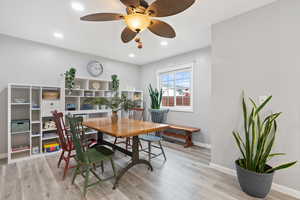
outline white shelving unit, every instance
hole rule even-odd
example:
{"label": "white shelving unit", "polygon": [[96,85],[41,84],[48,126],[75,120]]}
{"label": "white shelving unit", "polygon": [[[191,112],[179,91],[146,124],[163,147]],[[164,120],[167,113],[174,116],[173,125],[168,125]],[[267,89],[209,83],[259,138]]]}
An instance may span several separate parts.
{"label": "white shelving unit", "polygon": [[[65,87],[65,113],[84,117],[84,119],[99,117],[105,117],[111,115],[111,110],[103,106],[103,107],[85,104],[85,100],[91,98],[95,98],[99,97],[110,98],[112,97],[111,85],[111,81],[107,80],[95,79],[80,77],[75,78],[75,88],[70,91]],[[97,131],[86,129],[86,135],[90,135],[90,137],[97,137],[96,135]]]}
{"label": "white shelving unit", "polygon": [[136,106],[136,107],[141,108],[143,108],[143,91],[133,90],[122,90],[121,93],[121,95],[124,95],[129,99],[135,102]]}
{"label": "white shelving unit", "polygon": [[110,109],[104,107],[100,108],[97,106],[89,105],[84,103],[85,100],[89,98],[94,98],[98,97],[111,98],[112,96],[111,85],[111,81],[107,80],[94,79],[78,77],[75,80],[75,88],[70,91],[66,87],[65,92],[65,107],[66,113],[68,113],[78,115],[90,115],[97,114],[101,116],[109,115],[111,111],[110,110]]}
{"label": "white shelving unit", "polygon": [[[54,154],[58,152],[51,153],[43,152],[43,144],[49,142],[58,140],[58,137],[54,128],[45,128],[44,126],[46,122],[52,120],[52,115],[50,111],[57,110],[66,114],[78,115],[82,116],[86,119],[96,117],[105,117],[111,115],[111,110],[102,105],[102,107],[89,105],[85,105],[84,101],[88,98],[96,98],[98,97],[111,98],[113,93],[111,89],[111,81],[79,77],[75,79],[75,89],[70,91],[64,87],[65,83],[61,86],[38,85],[28,84],[9,84],[8,88],[8,162],[10,163],[44,155]],[[125,91],[125,90],[118,93],[125,95],[130,99],[136,102],[137,107],[143,107],[143,91]],[[12,120],[29,120],[29,130],[12,132],[11,129]],[[43,91],[58,91],[60,95],[57,100],[48,100],[43,98]],[[96,138],[97,131],[88,129],[86,134]],[[32,150],[34,147],[39,147],[39,152],[35,155]],[[73,107],[72,111],[69,109]],[[25,101],[19,101],[23,99]]]}
{"label": "white shelving unit", "polygon": [[[50,112],[47,114],[47,109],[45,106],[44,108],[45,102],[56,101],[55,108],[63,112],[63,93],[60,86],[47,86],[24,84],[9,84],[8,87],[8,155],[8,161],[9,163],[25,159],[43,154],[43,143],[45,142],[44,137],[48,133],[48,129],[47,131],[43,129],[43,125],[45,121],[50,119]],[[12,122],[15,120],[24,120],[29,123],[28,130],[12,132]],[[60,95],[59,100],[44,100],[42,94],[46,91],[58,91]],[[32,150],[33,147],[39,147],[39,152],[35,155]],[[50,139],[55,139],[54,137]]]}

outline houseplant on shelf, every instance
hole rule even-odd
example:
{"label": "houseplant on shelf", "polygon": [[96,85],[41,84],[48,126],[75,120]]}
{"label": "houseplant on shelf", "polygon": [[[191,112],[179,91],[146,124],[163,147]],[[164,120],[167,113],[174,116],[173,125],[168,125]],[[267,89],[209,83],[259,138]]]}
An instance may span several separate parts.
{"label": "houseplant on shelf", "polygon": [[118,111],[123,109],[124,110],[126,111],[131,108],[135,107],[135,103],[127,98],[127,97],[123,95],[120,98],[118,95],[119,85],[119,81],[117,75],[112,75],[112,88],[113,94],[111,98],[105,98],[103,97],[86,99],[84,102],[85,103],[95,105],[104,106],[102,105],[106,106],[112,110],[112,114],[111,119],[112,123],[117,123],[118,119]]}
{"label": "houseplant on shelf", "polygon": [[164,123],[166,120],[166,116],[169,111],[169,109],[161,109],[161,106],[163,95],[162,89],[158,90],[157,88],[153,89],[152,85],[150,84],[148,88],[149,93],[151,101],[151,109],[149,109],[149,111],[151,115],[151,119],[153,122],[160,123]]}
{"label": "houseplant on shelf", "polygon": [[297,161],[288,163],[274,167],[267,164],[273,157],[285,155],[282,153],[271,153],[275,141],[277,128],[277,120],[281,113],[270,114],[263,118],[261,118],[261,112],[266,105],[271,100],[272,96],[270,96],[260,105],[258,105],[250,98],[252,105],[251,110],[249,114],[244,96],[242,101],[244,124],[244,137],[243,140],[239,132],[233,131],[234,138],[241,153],[242,157],[235,162],[239,183],[243,191],[248,194],[255,197],[262,198],[266,197],[270,190],[272,184],[274,172],[278,170],[284,169],[295,165]]}
{"label": "houseplant on shelf", "polygon": [[71,94],[73,87],[74,89],[75,83],[76,69],[72,67],[70,69],[66,71],[64,75],[65,75],[65,85],[68,90],[69,94]]}

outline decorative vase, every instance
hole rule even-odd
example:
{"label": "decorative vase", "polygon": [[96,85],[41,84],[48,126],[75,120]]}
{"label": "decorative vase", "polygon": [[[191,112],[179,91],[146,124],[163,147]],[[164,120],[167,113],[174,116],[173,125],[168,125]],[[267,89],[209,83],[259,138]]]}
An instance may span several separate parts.
{"label": "decorative vase", "polygon": [[[265,198],[268,194],[270,191],[272,184],[273,180],[274,172],[270,173],[259,173],[245,169],[239,166],[238,161],[238,159],[235,163],[237,171],[237,175],[240,186],[243,191],[247,194],[254,197],[261,198]],[[268,166],[266,166],[269,170],[271,167],[267,165]]]}
{"label": "decorative vase", "polygon": [[117,112],[112,112],[111,119],[112,123],[117,123],[118,121],[118,116]]}

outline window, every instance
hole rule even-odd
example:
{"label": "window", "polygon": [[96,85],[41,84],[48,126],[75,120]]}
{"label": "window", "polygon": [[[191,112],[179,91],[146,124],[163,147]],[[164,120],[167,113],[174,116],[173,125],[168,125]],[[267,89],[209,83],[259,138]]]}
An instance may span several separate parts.
{"label": "window", "polygon": [[159,86],[163,91],[162,106],[170,108],[171,110],[180,111],[193,111],[192,106],[192,88],[193,70],[192,63],[179,68],[175,68],[168,70],[158,72],[158,76]]}

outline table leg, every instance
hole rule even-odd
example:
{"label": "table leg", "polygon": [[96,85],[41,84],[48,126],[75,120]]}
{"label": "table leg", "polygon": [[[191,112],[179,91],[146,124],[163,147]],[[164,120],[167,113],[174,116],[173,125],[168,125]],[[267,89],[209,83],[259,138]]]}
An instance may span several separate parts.
{"label": "table leg", "polygon": [[99,131],[97,133],[97,144],[101,145],[102,143],[103,145],[103,133]]}
{"label": "table leg", "polygon": [[151,171],[153,171],[153,168],[151,164],[147,160],[141,159],[139,157],[139,140],[138,136],[133,136],[132,153],[132,159],[130,163],[124,168],[120,171],[116,178],[113,188],[114,189],[115,189],[118,183],[121,178],[129,169],[135,165],[140,164],[144,164],[148,166]]}
{"label": "table leg", "polygon": [[194,145],[192,141],[192,133],[190,132],[186,132],[186,142],[184,146],[186,148],[190,147]]}

